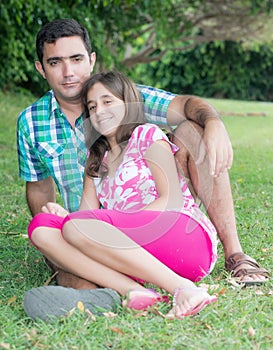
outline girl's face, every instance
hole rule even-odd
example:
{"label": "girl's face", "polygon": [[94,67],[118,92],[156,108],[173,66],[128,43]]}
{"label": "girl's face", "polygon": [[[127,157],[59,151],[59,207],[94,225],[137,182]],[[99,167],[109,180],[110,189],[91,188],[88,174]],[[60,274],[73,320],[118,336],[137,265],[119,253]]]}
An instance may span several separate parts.
{"label": "girl's face", "polygon": [[99,133],[107,137],[114,136],[118,127],[121,123],[124,117],[125,113],[125,105],[124,101],[118,98],[111,92],[102,84],[98,82],[88,91],[87,96],[87,104],[92,125]]}

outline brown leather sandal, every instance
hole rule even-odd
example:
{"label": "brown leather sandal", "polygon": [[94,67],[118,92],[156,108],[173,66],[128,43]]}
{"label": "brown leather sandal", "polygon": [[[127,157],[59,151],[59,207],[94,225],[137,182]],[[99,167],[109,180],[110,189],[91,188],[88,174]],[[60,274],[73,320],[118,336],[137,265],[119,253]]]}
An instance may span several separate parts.
{"label": "brown leather sandal", "polygon": [[[263,268],[262,269],[256,261],[256,260],[241,252],[239,252],[232,254],[225,262],[225,267],[227,271],[232,273],[232,276],[238,279],[238,283],[242,283],[246,285],[259,285],[268,281],[269,277],[269,272]],[[261,275],[266,277],[266,279],[265,280],[241,281],[242,277],[246,276],[250,276],[253,275]],[[252,267],[247,269],[247,268],[239,267],[244,264],[248,265]]]}

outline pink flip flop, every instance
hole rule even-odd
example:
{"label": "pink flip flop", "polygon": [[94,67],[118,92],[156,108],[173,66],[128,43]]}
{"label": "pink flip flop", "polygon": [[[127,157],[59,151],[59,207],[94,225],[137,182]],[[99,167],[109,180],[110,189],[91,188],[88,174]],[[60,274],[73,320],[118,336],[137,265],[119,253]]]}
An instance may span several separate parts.
{"label": "pink flip flop", "polygon": [[[131,290],[128,294],[127,299],[123,302],[123,306],[129,308],[137,310],[142,310],[147,308],[150,307],[156,303],[165,300],[159,294],[152,290]],[[135,296],[131,296],[132,294],[136,294]]]}

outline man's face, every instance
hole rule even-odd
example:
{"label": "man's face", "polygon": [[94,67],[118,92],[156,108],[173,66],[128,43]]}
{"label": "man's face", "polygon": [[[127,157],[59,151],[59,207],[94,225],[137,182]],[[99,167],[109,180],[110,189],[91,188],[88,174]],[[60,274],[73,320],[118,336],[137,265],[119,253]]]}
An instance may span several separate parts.
{"label": "man's face", "polygon": [[57,39],[56,43],[45,43],[44,47],[43,68],[40,62],[36,62],[36,68],[45,79],[47,79],[48,83],[53,90],[60,104],[63,102],[70,103],[78,102],[81,89],[84,82],[90,75],[94,66],[96,58],[95,53],[93,53],[89,56],[82,40],[79,36],[73,36]]}

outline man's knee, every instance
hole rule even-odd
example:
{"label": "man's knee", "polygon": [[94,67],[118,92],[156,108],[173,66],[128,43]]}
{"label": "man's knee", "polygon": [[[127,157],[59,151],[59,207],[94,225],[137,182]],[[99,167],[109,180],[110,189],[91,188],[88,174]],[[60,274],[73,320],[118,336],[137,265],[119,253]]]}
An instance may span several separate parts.
{"label": "man's knee", "polygon": [[175,129],[173,141],[179,148],[179,152],[177,152],[185,155],[183,156],[188,158],[191,157],[194,159],[197,157],[199,149],[203,134],[203,128],[195,123],[195,122],[190,121],[186,121],[182,123]]}

